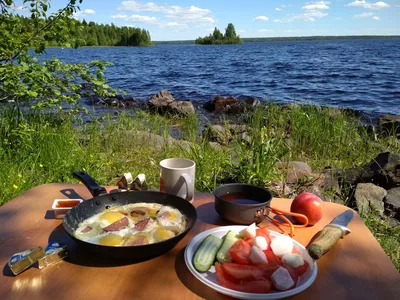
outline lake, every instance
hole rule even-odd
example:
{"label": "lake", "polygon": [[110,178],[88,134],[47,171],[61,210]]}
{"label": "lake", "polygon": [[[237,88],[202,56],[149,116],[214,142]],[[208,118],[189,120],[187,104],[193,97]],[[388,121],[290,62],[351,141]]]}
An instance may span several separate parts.
{"label": "lake", "polygon": [[159,45],[152,47],[110,47],[67,49],[56,48],[48,49],[45,58],[54,56],[65,62],[84,63],[93,60],[108,61],[114,63],[106,71],[106,76],[113,87],[122,88],[134,97],[144,100],[163,89],[168,89],[178,101],[188,99],[200,102],[211,100],[216,95],[243,97],[253,96],[265,101],[273,100],[279,103],[308,103],[356,109],[373,116],[385,113],[400,114],[400,50],[400,40],[333,40],[329,41],[304,41],[253,43],[245,43],[241,45],[193,45],[189,44],[171,45]]}

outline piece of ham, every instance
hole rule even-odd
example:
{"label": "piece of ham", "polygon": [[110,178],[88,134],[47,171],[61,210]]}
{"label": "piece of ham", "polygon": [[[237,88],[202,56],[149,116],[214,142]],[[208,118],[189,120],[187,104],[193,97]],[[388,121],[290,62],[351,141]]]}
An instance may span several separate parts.
{"label": "piece of ham", "polygon": [[123,218],[109,225],[102,229],[106,232],[117,231],[118,231],[125,228],[127,225],[128,227],[129,222],[127,217],[123,217]]}
{"label": "piece of ham", "polygon": [[148,225],[152,223],[153,222],[152,218],[148,218],[144,219],[140,221],[135,224],[134,229],[138,231],[142,231],[146,229]]}

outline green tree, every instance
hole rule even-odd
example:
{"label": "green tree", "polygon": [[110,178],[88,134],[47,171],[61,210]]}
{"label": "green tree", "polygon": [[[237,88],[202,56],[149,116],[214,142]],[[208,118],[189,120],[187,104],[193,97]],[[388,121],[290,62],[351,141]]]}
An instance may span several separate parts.
{"label": "green tree", "polygon": [[237,37],[236,34],[235,28],[233,24],[231,23],[230,22],[225,30],[225,38],[229,40],[233,40]]}
{"label": "green tree", "polygon": [[219,40],[222,41],[223,37],[223,36],[220,30],[215,27],[213,34],[213,39],[217,41]]}
{"label": "green tree", "polygon": [[[82,25],[72,18],[73,13],[78,9],[77,0],[68,0],[65,7],[49,15],[48,10],[51,0],[23,0],[24,5],[28,7],[30,14],[30,19],[22,18],[14,14],[14,0],[0,0],[0,31],[2,35],[0,42],[0,102],[8,101],[15,104],[19,109],[21,103],[29,104],[34,108],[55,107],[61,109],[62,103],[76,104],[80,96],[79,91],[85,81],[93,86],[93,90],[97,95],[104,96],[116,93],[106,82],[103,72],[108,63],[93,61],[88,64],[66,64],[55,58],[39,61],[37,57],[31,54],[28,47],[33,47],[36,53],[40,55],[45,51],[46,43],[49,39],[64,44],[79,45],[78,33]],[[28,23],[35,26],[27,26]]]}

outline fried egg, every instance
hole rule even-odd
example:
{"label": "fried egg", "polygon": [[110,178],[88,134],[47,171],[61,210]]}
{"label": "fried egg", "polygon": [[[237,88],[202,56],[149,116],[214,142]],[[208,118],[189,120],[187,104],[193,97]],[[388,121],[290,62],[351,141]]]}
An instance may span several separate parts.
{"label": "fried egg", "polygon": [[113,234],[108,234],[98,238],[98,244],[108,246],[120,246],[124,241],[123,237],[120,236],[120,235],[112,233]]}
{"label": "fried egg", "polygon": [[182,215],[178,209],[173,208],[169,206],[163,206],[159,211],[157,215],[158,220],[162,226],[176,226],[182,223]]}
{"label": "fried egg", "polygon": [[114,211],[108,211],[106,212],[105,212],[98,217],[98,222],[99,222],[101,227],[103,228],[115,222],[116,222],[125,217],[125,215],[120,212]]}
{"label": "fried egg", "polygon": [[171,238],[175,236],[175,233],[172,231],[168,229],[164,228],[159,228],[155,230],[154,229],[153,236],[154,240],[157,242],[166,240]]}

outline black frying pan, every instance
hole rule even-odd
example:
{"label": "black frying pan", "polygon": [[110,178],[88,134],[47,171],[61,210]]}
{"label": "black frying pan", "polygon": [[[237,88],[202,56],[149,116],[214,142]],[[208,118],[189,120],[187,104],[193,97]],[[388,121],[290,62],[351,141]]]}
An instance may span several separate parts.
{"label": "black frying pan", "polygon": [[[82,181],[92,194],[94,198],[84,201],[80,204],[72,208],[65,216],[63,220],[63,226],[66,231],[76,242],[81,249],[99,253],[105,260],[110,258],[139,261],[142,261],[156,257],[169,251],[189,232],[196,222],[197,216],[196,210],[191,203],[179,197],[172,195],[154,191],[119,192],[115,193],[107,194],[105,188],[98,185],[87,173],[80,171],[72,174]],[[78,227],[79,223],[111,206],[117,206],[133,203],[140,203],[138,202],[157,203],[172,206],[180,211],[187,219],[186,229],[181,233],[170,239],[160,242],[146,245],[136,246],[123,246],[119,247],[98,245],[89,243],[75,238],[73,234]]]}

